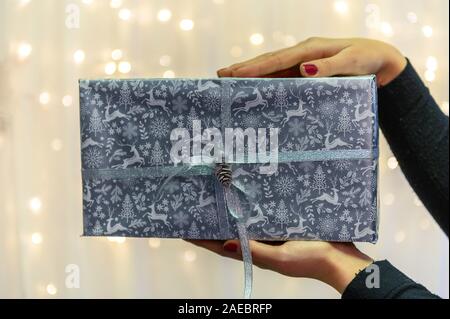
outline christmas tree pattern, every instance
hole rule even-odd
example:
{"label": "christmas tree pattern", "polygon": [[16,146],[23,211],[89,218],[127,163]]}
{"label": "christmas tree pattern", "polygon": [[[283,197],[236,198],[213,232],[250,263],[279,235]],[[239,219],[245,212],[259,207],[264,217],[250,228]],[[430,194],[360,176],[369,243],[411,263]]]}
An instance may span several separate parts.
{"label": "christmas tree pattern", "polygon": [[130,106],[133,102],[130,89],[127,81],[123,81],[122,88],[121,86],[120,93],[119,104],[124,105],[126,108],[129,104]]}
{"label": "christmas tree pattern", "polygon": [[279,108],[284,108],[288,106],[287,93],[286,89],[285,88],[282,83],[279,83],[275,93],[275,106]]}
{"label": "christmas tree pattern", "polygon": [[164,163],[164,152],[159,143],[159,141],[156,141],[152,150],[150,160],[152,164],[156,165],[160,165]]}
{"label": "christmas tree pattern", "polygon": [[195,220],[191,225],[189,229],[188,234],[189,238],[191,238],[196,239],[194,238],[199,238],[200,233],[196,223]]}
{"label": "christmas tree pattern", "polygon": [[350,117],[346,107],[345,106],[342,110],[340,115],[339,116],[337,130],[345,135],[347,133],[352,131],[353,129],[352,125],[351,117]]}
{"label": "christmas tree pattern", "polygon": [[323,170],[321,165],[319,165],[316,170],[313,177],[313,182],[312,187],[313,189],[318,191],[319,193],[327,188],[327,183],[326,176]]}
{"label": "christmas tree pattern", "polygon": [[127,224],[128,223],[130,218],[131,219],[135,217],[135,216],[133,204],[131,198],[129,194],[127,194],[122,204],[122,209],[120,215],[121,218],[126,219]]}
{"label": "christmas tree pattern", "polygon": [[194,106],[193,105],[190,109],[190,111],[186,118],[186,127],[190,130],[191,130],[193,126],[193,122],[194,120],[198,120],[199,118],[195,110]]}
{"label": "christmas tree pattern", "polygon": [[103,229],[101,225],[99,220],[97,220],[95,224],[93,229],[92,230],[93,235],[94,235],[98,236],[103,234]]}
{"label": "christmas tree pattern", "polygon": [[279,224],[282,227],[289,222],[289,219],[288,210],[286,206],[284,199],[280,200],[279,204],[276,210],[275,217],[275,223]]}
{"label": "christmas tree pattern", "polygon": [[91,115],[89,123],[89,132],[93,133],[95,135],[100,132],[103,131],[103,126],[102,119],[97,109],[98,108],[94,108]]}
{"label": "christmas tree pattern", "polygon": [[338,236],[341,241],[346,241],[350,240],[351,236],[347,228],[347,225],[344,224],[341,229],[338,235]]}

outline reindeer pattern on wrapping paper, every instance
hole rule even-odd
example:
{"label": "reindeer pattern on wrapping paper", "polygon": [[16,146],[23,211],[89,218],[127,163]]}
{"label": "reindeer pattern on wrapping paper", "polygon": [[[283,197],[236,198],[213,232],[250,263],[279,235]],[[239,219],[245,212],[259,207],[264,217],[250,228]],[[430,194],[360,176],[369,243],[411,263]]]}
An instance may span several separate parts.
{"label": "reindeer pattern on wrapping paper", "polygon": [[[279,138],[281,142],[279,152],[371,149],[377,143],[376,112],[373,108],[373,88],[371,79],[338,79],[313,81],[280,79],[228,80],[229,96],[221,96],[223,82],[215,79],[197,80],[187,79],[159,80],[142,80],[141,86],[123,85],[124,80],[83,81],[80,94],[82,121],[82,162],[85,169],[112,169],[121,170],[172,165],[169,152],[172,145],[168,137],[172,129],[178,127],[190,128],[192,120],[200,119],[204,128],[220,124],[223,120],[220,107],[224,101],[230,102],[231,127],[280,127]],[[283,163],[279,163],[276,173],[269,176],[259,175],[259,164],[235,165],[232,173],[234,182],[243,187],[247,193],[240,195],[243,202],[249,201],[247,226],[253,238],[292,238],[337,240],[344,223],[353,240],[374,240],[377,214],[376,177],[376,159]],[[221,218],[217,206],[217,191],[213,177],[201,176],[177,176],[170,180],[160,177],[112,178],[84,182],[83,203],[87,235],[97,232],[109,233],[114,226],[104,213],[114,208],[115,218],[124,229],[117,228],[114,234],[141,237],[174,237],[219,239]],[[236,236],[235,222],[231,216],[227,216],[231,236]],[[94,181],[100,184],[101,194],[90,191]],[[159,192],[161,198],[151,196]],[[328,107],[333,100],[334,108]]]}

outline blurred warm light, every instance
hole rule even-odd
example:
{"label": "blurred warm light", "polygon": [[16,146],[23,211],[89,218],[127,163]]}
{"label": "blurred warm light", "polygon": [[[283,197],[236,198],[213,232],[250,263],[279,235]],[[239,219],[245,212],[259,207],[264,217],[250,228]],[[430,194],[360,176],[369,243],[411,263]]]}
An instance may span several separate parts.
{"label": "blurred warm light", "polygon": [[39,96],[39,102],[43,105],[47,105],[50,101],[50,94],[47,92],[42,92]]}
{"label": "blurred warm light", "polygon": [[51,144],[51,148],[55,151],[60,151],[62,148],[62,141],[60,139],[56,138],[52,140]]}
{"label": "blurred warm light", "polygon": [[397,243],[401,243],[405,240],[406,236],[406,233],[403,231],[398,231],[395,235],[395,242]]}
{"label": "blurred warm light", "polygon": [[93,3],[93,0],[82,0],[83,3],[89,5]]}
{"label": "blurred warm light", "polygon": [[237,58],[242,56],[242,52],[243,52],[241,47],[239,46],[233,46],[230,51],[231,56]]}
{"label": "blurred warm light", "polygon": [[166,67],[170,65],[171,61],[171,57],[168,55],[164,55],[160,57],[159,62],[161,66],[165,66]]}
{"label": "blurred warm light", "polygon": [[433,82],[435,80],[436,76],[435,72],[432,70],[429,69],[425,71],[424,78],[425,76],[426,81],[431,82]]}
{"label": "blurred warm light", "polygon": [[398,162],[396,158],[394,157],[390,157],[387,162],[388,167],[392,170],[396,169],[398,166]]}
{"label": "blurred warm light", "polygon": [[412,12],[408,12],[407,14],[407,18],[410,23],[417,23],[418,19],[416,13]]}
{"label": "blurred warm light", "polygon": [[31,239],[32,244],[37,245],[41,244],[43,240],[42,234],[38,232],[36,232],[32,234]]}
{"label": "blurred warm light", "polygon": [[110,62],[106,64],[105,67],[104,72],[105,70],[105,74],[110,75],[114,74],[116,72],[117,68],[117,66],[115,62]]}
{"label": "blurred warm light", "polygon": [[158,238],[150,238],[148,241],[148,245],[152,248],[159,248],[161,244],[161,240]]}
{"label": "blurred warm light", "polygon": [[29,202],[29,206],[32,212],[35,214],[39,213],[41,209],[42,205],[41,199],[38,197],[33,197]]}
{"label": "blurred warm light", "polygon": [[180,28],[184,31],[188,31],[192,30],[194,26],[194,22],[192,20],[188,19],[182,19],[179,24]]}
{"label": "blurred warm light", "polygon": [[20,60],[23,60],[30,56],[30,55],[32,51],[32,47],[29,43],[25,42],[23,42],[18,45],[17,54]]}
{"label": "blurred warm light", "polygon": [[448,116],[449,114],[449,103],[448,101],[444,101],[441,105],[441,108],[444,113]]}
{"label": "blurred warm light", "polygon": [[111,52],[111,57],[114,61],[118,61],[118,60],[122,59],[123,55],[123,51],[119,49],[116,49]]}
{"label": "blurred warm light", "polygon": [[57,293],[57,289],[55,285],[51,283],[50,283],[46,286],[46,290],[49,295],[56,295]]}
{"label": "blurred warm light", "polygon": [[347,13],[349,9],[349,7],[347,1],[335,1],[334,6],[334,8],[338,13],[343,14]]}
{"label": "blurred warm light", "polygon": [[122,5],[122,0],[112,0],[110,1],[110,5],[112,8],[116,8],[116,9],[121,7]]}
{"label": "blurred warm light", "polygon": [[393,34],[393,29],[390,23],[386,22],[382,22],[380,28],[382,33],[386,35],[387,36],[392,36]]}
{"label": "blurred warm light", "polygon": [[272,36],[273,40],[278,42],[282,41],[284,36],[282,32],[280,31],[274,31],[272,34]]}
{"label": "blurred warm light", "polygon": [[126,242],[126,238],[124,237],[117,237],[116,239],[116,243],[121,244],[125,243]]}
{"label": "blurred warm light", "polygon": [[73,55],[74,62],[77,64],[82,64],[85,59],[85,52],[83,50],[79,49],[80,50],[76,50]]}
{"label": "blurred warm light", "polygon": [[383,202],[386,206],[390,206],[394,203],[395,199],[395,198],[394,194],[390,193],[386,194],[383,198]]}
{"label": "blurred warm light", "polygon": [[422,230],[424,230],[424,231],[429,229],[431,225],[431,222],[429,217],[427,217],[423,218],[420,222],[419,225]]}
{"label": "blurred warm light", "polygon": [[160,9],[157,15],[158,20],[162,22],[166,22],[170,20],[172,16],[172,12],[168,9]]}
{"label": "blurred warm light", "polygon": [[174,71],[170,70],[168,70],[164,72],[163,75],[164,78],[174,78],[175,76],[175,75]]}
{"label": "blurred warm light", "polygon": [[214,0],[212,1],[216,4],[224,4],[225,0]]}
{"label": "blurred warm light", "polygon": [[423,204],[420,199],[416,196],[415,195],[414,201],[413,199],[414,205],[419,207],[423,206]]}
{"label": "blurred warm light", "polygon": [[122,244],[126,242],[126,238],[124,237],[107,237],[107,239],[108,241],[120,244]]}
{"label": "blurred warm light", "polygon": [[195,252],[196,251],[188,250],[186,252],[185,250],[184,256],[184,260],[187,262],[191,262],[195,261],[197,256]]}
{"label": "blurred warm light", "polygon": [[437,69],[438,64],[437,59],[433,56],[429,56],[428,58],[427,56],[426,65],[427,69],[432,71],[436,71]]}
{"label": "blurred warm light", "polygon": [[431,26],[427,25],[422,28],[422,33],[423,31],[424,36],[430,38],[433,34],[433,28]]}
{"label": "blurred warm light", "polygon": [[25,6],[31,2],[31,0],[19,0],[19,5],[21,6]]}
{"label": "blurred warm light", "polygon": [[264,42],[264,38],[262,34],[258,33],[255,33],[251,35],[249,39],[251,44],[256,45],[260,45]]}
{"label": "blurred warm light", "polygon": [[119,63],[118,69],[120,73],[126,74],[130,72],[131,70],[131,64],[127,61],[123,61]]}
{"label": "blurred warm light", "polygon": [[129,9],[123,8],[124,9],[120,9],[118,15],[121,20],[128,21],[131,17],[131,11]]}
{"label": "blurred warm light", "polygon": [[71,95],[65,95],[62,99],[62,104],[66,107],[68,107],[72,105],[73,101],[73,99]]}
{"label": "blurred warm light", "polygon": [[287,35],[285,36],[283,41],[285,46],[293,46],[297,44],[296,38],[294,36],[290,35]]}

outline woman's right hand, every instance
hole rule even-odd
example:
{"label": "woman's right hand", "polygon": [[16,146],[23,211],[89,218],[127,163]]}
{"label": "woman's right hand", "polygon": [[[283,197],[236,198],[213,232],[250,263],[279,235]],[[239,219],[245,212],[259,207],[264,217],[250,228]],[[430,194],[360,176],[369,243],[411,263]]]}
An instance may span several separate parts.
{"label": "woman's right hand", "polygon": [[399,75],[407,64],[406,58],[394,47],[381,41],[360,38],[340,39],[317,38],[313,37],[301,42],[295,46],[264,54],[243,62],[221,69],[217,72],[219,77],[261,77],[292,68],[298,65],[300,74],[305,77],[325,77],[337,75],[359,75],[376,74],[378,86],[385,86]]}

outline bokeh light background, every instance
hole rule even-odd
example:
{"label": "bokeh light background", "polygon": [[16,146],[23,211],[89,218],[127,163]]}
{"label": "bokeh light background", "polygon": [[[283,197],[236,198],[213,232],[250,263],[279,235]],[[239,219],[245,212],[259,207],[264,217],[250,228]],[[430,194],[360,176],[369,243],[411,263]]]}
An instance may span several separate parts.
{"label": "bokeh light background", "polygon": [[[224,259],[179,240],[82,238],[82,210],[77,82],[78,78],[127,77],[213,77],[217,68],[272,50],[292,45],[310,36],[346,37],[351,36],[372,37],[393,43],[409,57],[444,110],[448,112],[449,1],[445,0],[349,0],[345,1],[261,0],[192,0],[174,1],[90,0],[1,0],[0,5],[0,297],[52,298],[123,297],[127,298],[200,297],[228,298],[241,296],[243,280],[242,264]],[[381,144],[381,233],[378,245],[359,245],[365,252],[378,259],[387,258],[395,265],[439,295],[448,298],[449,284],[449,253],[448,240],[431,218],[406,181],[384,139]],[[254,298],[338,298],[338,294],[326,285],[312,280],[290,278],[258,269],[255,274]],[[80,289],[67,289],[65,267],[72,263],[80,268]],[[79,11],[79,29],[65,23]]]}

